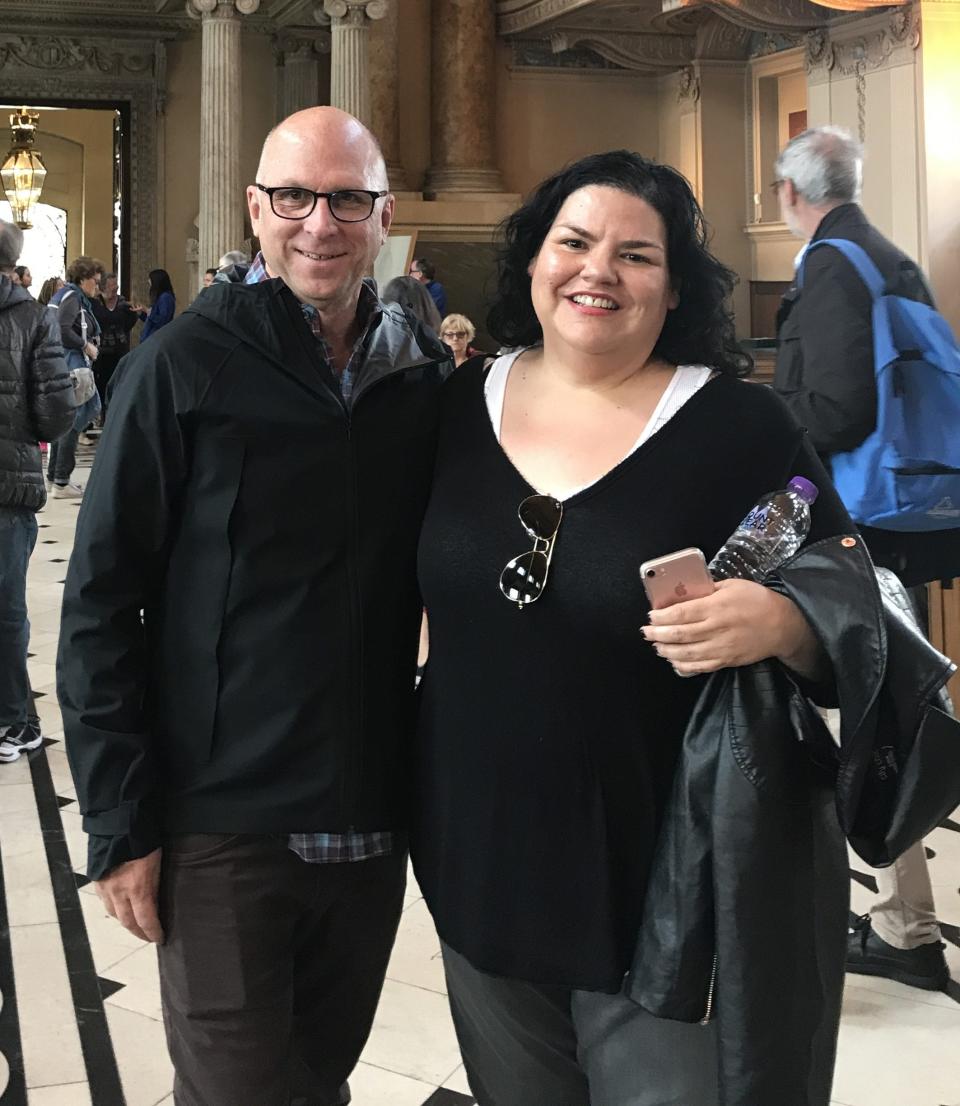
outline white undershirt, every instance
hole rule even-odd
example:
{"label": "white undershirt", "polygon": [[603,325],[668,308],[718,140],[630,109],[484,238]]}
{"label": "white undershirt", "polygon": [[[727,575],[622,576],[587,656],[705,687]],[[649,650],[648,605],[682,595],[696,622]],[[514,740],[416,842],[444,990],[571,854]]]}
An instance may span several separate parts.
{"label": "white undershirt", "polygon": [[[674,414],[705,384],[715,375],[711,367],[700,365],[680,365],[676,369],[648,422],[635,443],[618,464],[630,456],[653,435],[665,425]],[[526,349],[518,349],[495,358],[487,373],[484,388],[489,417],[498,441],[500,442],[505,391],[510,372],[517,358]],[[556,498],[563,501],[585,490],[604,477],[599,477],[589,483],[564,490],[562,494],[555,488],[551,493]]]}

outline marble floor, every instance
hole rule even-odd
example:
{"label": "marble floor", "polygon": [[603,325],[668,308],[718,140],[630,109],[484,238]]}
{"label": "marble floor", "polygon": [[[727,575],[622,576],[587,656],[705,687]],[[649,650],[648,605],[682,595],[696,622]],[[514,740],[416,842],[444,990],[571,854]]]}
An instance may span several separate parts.
{"label": "marble floor", "polygon": [[[12,764],[0,765],[0,1106],[172,1106],[172,1074],[164,1047],[155,953],[106,916],[84,875],[84,835],[64,751],[54,684],[60,598],[78,508],[73,502],[52,500],[38,518],[42,529],[31,565],[28,592],[32,628],[30,670],[47,741],[44,747]],[[960,811],[927,839],[931,869],[954,981],[948,993],[926,993],[883,980],[848,977],[833,1099],[836,1106],[960,1106],[960,913]],[[351,1081],[355,1106],[452,1106],[472,1103],[449,1018],[437,939],[427,910],[411,877],[399,933],[372,1036]],[[863,912],[870,902],[872,875],[865,869],[851,872],[853,909]],[[90,450],[81,451],[79,480],[86,480]]]}

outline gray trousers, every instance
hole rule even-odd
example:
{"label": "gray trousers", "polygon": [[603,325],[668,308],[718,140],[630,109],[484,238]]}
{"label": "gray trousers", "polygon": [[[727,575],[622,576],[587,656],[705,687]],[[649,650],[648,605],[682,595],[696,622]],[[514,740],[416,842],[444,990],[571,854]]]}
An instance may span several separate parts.
{"label": "gray trousers", "polygon": [[471,1090],[480,1106],[718,1106],[718,1075],[715,1028],[657,1019],[623,996],[533,984],[482,973],[446,944],[442,948],[452,1015]]}

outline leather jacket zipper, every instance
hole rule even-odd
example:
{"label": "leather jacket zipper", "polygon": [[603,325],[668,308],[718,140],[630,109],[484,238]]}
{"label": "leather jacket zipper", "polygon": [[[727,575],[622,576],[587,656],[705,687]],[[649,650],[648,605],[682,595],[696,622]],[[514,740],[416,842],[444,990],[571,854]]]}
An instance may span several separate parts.
{"label": "leather jacket zipper", "polygon": [[714,954],[710,979],[708,989],[705,1012],[699,1024],[705,1026],[710,1022],[712,1015],[714,1000],[717,971],[717,955]]}

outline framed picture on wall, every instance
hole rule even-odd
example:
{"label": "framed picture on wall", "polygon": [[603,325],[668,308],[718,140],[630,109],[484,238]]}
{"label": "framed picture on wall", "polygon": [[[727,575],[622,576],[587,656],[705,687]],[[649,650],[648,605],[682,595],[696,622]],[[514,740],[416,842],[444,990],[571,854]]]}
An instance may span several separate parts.
{"label": "framed picture on wall", "polygon": [[375,262],[374,274],[378,287],[382,288],[393,278],[407,275],[414,256],[417,239],[417,230],[401,234],[391,234],[384,244]]}

